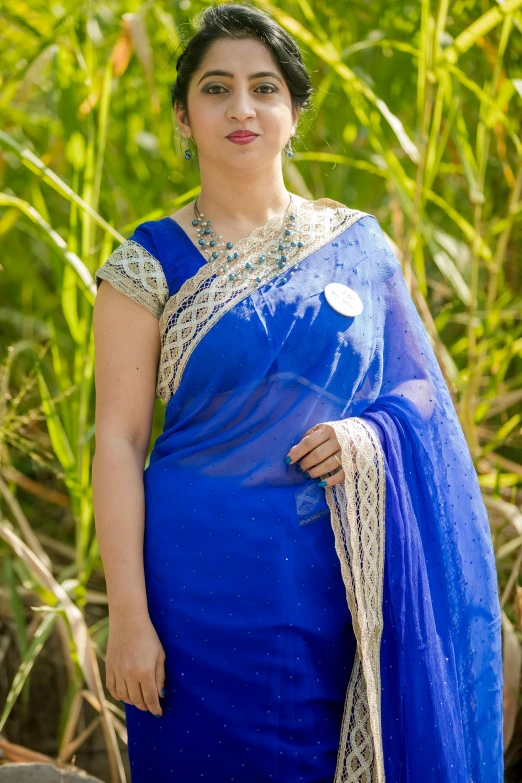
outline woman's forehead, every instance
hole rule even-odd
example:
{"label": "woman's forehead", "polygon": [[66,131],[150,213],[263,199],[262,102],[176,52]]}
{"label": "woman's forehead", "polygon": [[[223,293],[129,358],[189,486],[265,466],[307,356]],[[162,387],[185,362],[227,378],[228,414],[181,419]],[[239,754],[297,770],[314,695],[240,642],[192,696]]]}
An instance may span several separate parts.
{"label": "woman's forehead", "polygon": [[281,73],[269,49],[263,42],[256,38],[233,39],[227,38],[218,38],[210,46],[202,60],[196,74],[215,68],[221,68],[234,75],[242,76],[246,74],[250,75],[261,69],[267,69]]}

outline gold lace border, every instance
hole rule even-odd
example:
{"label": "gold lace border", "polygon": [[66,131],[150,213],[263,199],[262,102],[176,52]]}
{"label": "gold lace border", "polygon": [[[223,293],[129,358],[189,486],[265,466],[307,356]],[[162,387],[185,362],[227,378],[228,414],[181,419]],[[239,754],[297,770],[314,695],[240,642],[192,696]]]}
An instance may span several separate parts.
{"label": "gold lace border", "polygon": [[288,249],[285,268],[276,273],[268,266],[254,263],[260,256],[267,253],[271,243],[280,233],[280,221],[271,220],[235,245],[240,252],[240,258],[230,264],[228,268],[232,273],[239,268],[244,269],[246,262],[252,263],[252,269],[243,276],[230,280],[227,273],[216,273],[223,262],[217,259],[204,264],[194,275],[185,281],[177,293],[168,300],[160,319],[160,330],[162,342],[156,392],[166,405],[179,387],[185,368],[195,348],[208,331],[235,305],[258,289],[286,272],[347,229],[355,222],[370,213],[348,208],[344,204],[328,198],[309,200],[296,205],[296,233],[303,246]]}
{"label": "gold lace border", "polygon": [[381,704],[380,649],[383,626],[382,612],[385,546],[385,505],[386,489],[384,456],[379,438],[368,424],[357,416],[341,420],[325,422],[333,427],[341,447],[344,481],[326,488],[326,498],[330,511],[336,547],[357,643],[355,658],[346,695],[334,783],[385,783],[382,741]]}

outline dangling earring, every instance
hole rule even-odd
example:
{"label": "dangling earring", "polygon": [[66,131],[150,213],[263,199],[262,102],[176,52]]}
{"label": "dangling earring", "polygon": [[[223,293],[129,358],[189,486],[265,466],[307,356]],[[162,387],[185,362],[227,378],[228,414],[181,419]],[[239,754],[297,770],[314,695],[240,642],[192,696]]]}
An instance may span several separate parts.
{"label": "dangling earring", "polygon": [[287,156],[289,157],[293,157],[294,154],[292,150],[291,142],[291,138],[289,138],[289,139],[286,146],[287,152]]}
{"label": "dangling earring", "polygon": [[188,160],[192,158],[192,154],[189,147],[189,137],[186,137],[186,146],[184,154],[185,159]]}

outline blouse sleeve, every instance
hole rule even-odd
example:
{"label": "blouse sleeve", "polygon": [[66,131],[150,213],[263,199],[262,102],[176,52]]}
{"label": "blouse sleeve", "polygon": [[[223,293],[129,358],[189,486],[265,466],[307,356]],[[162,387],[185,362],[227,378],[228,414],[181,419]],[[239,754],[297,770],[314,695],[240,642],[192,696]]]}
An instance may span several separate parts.
{"label": "blouse sleeve", "polygon": [[159,319],[169,297],[169,290],[165,275],[160,261],[138,242],[132,239],[127,239],[118,246],[95,273],[95,281],[98,289],[103,278],[115,288],[128,296],[141,305]]}

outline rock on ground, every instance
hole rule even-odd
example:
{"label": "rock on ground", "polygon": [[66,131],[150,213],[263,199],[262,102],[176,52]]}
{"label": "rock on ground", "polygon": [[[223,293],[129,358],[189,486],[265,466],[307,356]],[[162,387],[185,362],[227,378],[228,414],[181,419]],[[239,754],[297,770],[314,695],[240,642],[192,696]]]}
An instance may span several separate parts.
{"label": "rock on ground", "polygon": [[99,779],[85,774],[68,772],[67,769],[61,770],[50,765],[38,763],[9,763],[0,766],[0,783],[104,783]]}

